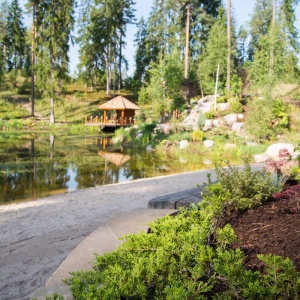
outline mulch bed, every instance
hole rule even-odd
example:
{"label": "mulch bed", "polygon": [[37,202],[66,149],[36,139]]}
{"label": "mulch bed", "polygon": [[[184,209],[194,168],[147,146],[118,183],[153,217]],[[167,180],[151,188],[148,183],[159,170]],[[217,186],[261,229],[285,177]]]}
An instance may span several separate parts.
{"label": "mulch bed", "polygon": [[[290,258],[293,262],[297,270],[300,271],[300,212],[295,207],[299,204],[300,198],[293,201],[277,200],[272,199],[256,209],[252,209],[245,212],[236,212],[223,219],[219,225],[223,226],[228,223],[232,226],[237,236],[239,241],[233,245],[233,248],[240,248],[246,255],[245,264],[249,269],[263,271],[264,267],[264,263],[258,260],[256,254],[270,254],[282,256],[284,258]],[[285,186],[285,189],[289,189],[289,186]]]}

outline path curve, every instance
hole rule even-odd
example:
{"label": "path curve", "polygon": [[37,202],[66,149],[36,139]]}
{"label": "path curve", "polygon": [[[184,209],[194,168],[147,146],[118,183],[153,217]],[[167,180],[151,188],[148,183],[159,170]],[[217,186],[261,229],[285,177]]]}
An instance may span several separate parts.
{"label": "path curve", "polygon": [[207,181],[207,174],[211,173],[214,180],[214,171],[210,170],[199,171],[138,180],[131,182],[103,186],[81,190],[24,203],[0,206],[0,299],[4,300],[17,299],[29,299],[33,291],[40,287],[45,286],[47,280],[69,254],[84,238],[111,218],[138,208],[146,208],[149,200],[156,197],[178,192],[193,188]]}

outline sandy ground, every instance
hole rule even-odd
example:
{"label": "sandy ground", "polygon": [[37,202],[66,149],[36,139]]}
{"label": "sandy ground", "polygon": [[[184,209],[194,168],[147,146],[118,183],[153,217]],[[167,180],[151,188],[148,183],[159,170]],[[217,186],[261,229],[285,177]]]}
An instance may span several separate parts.
{"label": "sandy ground", "polygon": [[186,190],[203,183],[207,180],[206,174],[213,171],[201,171],[170,176],[139,180],[132,182],[86,189],[51,197],[44,198],[30,202],[0,206],[0,300],[17,299],[29,299],[34,290],[45,285],[48,279],[73,249],[89,234],[102,225],[110,218],[138,208],[146,208],[149,200],[156,197]]}

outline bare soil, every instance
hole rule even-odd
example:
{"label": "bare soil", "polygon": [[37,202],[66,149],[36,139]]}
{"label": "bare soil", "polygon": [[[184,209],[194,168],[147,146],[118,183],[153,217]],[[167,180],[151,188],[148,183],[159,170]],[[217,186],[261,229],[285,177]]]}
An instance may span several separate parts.
{"label": "bare soil", "polygon": [[[300,271],[300,211],[294,208],[299,204],[300,198],[292,202],[271,199],[260,207],[243,212],[236,212],[222,220],[220,225],[231,224],[238,238],[238,242],[233,245],[234,248],[240,248],[246,255],[245,264],[249,269],[263,271],[265,265],[257,258],[257,254],[270,254],[282,256],[284,258],[290,258],[293,262],[297,270]],[[289,186],[285,186],[285,189],[289,189]]]}

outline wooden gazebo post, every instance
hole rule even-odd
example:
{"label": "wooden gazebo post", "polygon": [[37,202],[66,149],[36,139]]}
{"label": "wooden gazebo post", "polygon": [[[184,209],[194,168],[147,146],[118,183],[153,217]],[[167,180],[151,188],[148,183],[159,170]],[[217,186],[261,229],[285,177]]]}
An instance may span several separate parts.
{"label": "wooden gazebo post", "polygon": [[108,123],[107,122],[107,117],[106,110],[104,110],[104,124]]}
{"label": "wooden gazebo post", "polygon": [[122,110],[121,113],[121,125],[124,125],[124,110]]}

